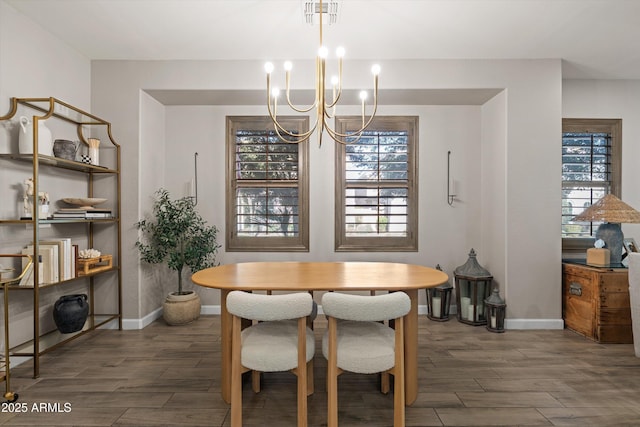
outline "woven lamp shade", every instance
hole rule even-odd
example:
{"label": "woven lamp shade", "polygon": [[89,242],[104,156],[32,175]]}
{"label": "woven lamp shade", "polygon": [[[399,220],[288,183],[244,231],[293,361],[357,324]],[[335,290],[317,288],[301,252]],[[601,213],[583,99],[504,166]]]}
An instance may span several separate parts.
{"label": "woven lamp shade", "polygon": [[612,194],[607,194],[580,214],[573,218],[573,221],[602,221],[610,223],[640,223],[640,212],[639,212]]}

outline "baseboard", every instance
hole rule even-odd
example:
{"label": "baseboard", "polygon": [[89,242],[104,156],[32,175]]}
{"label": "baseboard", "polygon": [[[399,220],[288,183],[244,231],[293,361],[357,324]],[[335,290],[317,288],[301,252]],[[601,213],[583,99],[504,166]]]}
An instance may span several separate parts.
{"label": "baseboard", "polygon": [[505,321],[505,329],[512,330],[532,330],[536,329],[543,330],[560,330],[564,329],[564,319],[511,319],[507,318]]}
{"label": "baseboard", "polygon": [[[536,329],[553,330],[560,330],[564,328],[564,323],[563,319],[507,319],[505,321],[505,329],[516,330],[532,330]],[[201,314],[206,315],[219,315],[221,311],[219,305],[208,305],[203,307],[202,305]],[[426,315],[429,313],[426,305],[418,305],[418,315]],[[452,305],[450,313],[455,317],[456,311],[456,307]],[[321,306],[318,306],[318,314],[324,314]]]}
{"label": "baseboard", "polygon": [[201,306],[201,314],[204,315],[220,315],[221,313],[221,307],[218,305],[205,305]]}
{"label": "baseboard", "polygon": [[122,323],[123,327],[123,330],[138,330],[143,329],[154,321],[162,316],[162,307],[160,307],[142,318],[143,319],[123,319]]}
{"label": "baseboard", "polygon": [[[560,330],[564,329],[564,319],[515,319],[505,318],[505,330],[533,330],[537,329],[542,330]],[[428,314],[427,305],[419,306],[419,314]],[[454,315],[457,313],[456,306],[451,306],[450,314]]]}
{"label": "baseboard", "polygon": [[[564,328],[564,323],[563,319],[511,319],[507,318],[505,321],[505,329],[514,330],[532,330],[536,329],[545,330],[560,330]],[[123,319],[123,330],[137,330],[142,329],[150,324],[154,321],[162,316],[162,308],[159,308],[141,319]],[[218,305],[203,305],[201,308],[201,315],[221,315],[221,307]],[[428,314],[427,305],[418,305],[418,311],[419,315],[424,315]],[[450,313],[455,317],[456,311],[456,307],[452,305]],[[112,329],[118,327],[108,323],[107,328]],[[324,314],[320,305],[318,308],[318,314]]]}

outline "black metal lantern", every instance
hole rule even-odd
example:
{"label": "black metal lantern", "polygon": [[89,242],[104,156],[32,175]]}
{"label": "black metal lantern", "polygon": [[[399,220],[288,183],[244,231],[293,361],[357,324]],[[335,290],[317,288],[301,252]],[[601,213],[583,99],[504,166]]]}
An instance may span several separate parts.
{"label": "black metal lantern", "polygon": [[464,265],[457,267],[454,271],[458,321],[475,326],[487,324],[486,310],[484,306],[486,298],[490,296],[493,276],[477,262],[475,249],[471,249],[468,260]]}
{"label": "black metal lantern", "polygon": [[485,301],[487,324],[487,329],[492,332],[501,333],[505,331],[504,326],[506,308],[506,304],[504,299],[500,297],[498,288],[495,287],[490,297],[488,297]]}
{"label": "black metal lantern", "polygon": [[[449,317],[451,298],[453,286],[448,282],[433,288],[427,288],[426,291],[427,294],[428,318],[435,321],[448,321]],[[435,268],[441,271],[442,270],[439,264]]]}

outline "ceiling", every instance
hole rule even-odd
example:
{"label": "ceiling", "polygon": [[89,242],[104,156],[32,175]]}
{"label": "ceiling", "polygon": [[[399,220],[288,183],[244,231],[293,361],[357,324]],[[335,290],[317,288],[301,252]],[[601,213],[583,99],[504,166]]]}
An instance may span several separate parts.
{"label": "ceiling", "polygon": [[[539,59],[562,58],[564,78],[640,79],[640,0],[341,0],[338,23],[324,29],[325,45],[332,46],[344,45],[347,50],[346,58],[378,60],[409,59]],[[318,28],[304,23],[301,0],[4,0],[10,5],[90,59],[136,60],[309,59],[314,57],[318,43]]]}

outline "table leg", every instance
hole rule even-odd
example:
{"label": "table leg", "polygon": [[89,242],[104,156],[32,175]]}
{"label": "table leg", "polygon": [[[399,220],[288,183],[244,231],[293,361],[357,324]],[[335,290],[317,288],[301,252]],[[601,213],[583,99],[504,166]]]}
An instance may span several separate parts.
{"label": "table leg", "polygon": [[221,373],[221,392],[223,400],[227,403],[231,403],[231,373],[232,351],[232,317],[226,307],[226,300],[227,296],[230,291],[222,289],[221,292]]}
{"label": "table leg", "polygon": [[409,312],[405,317],[404,326],[405,356],[405,402],[406,406],[410,406],[416,401],[418,392],[418,364],[417,360],[418,344],[418,290],[407,290],[405,291],[411,300],[411,308]]}

